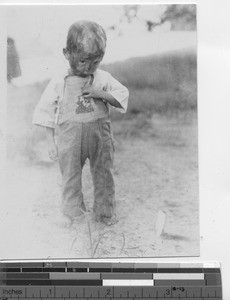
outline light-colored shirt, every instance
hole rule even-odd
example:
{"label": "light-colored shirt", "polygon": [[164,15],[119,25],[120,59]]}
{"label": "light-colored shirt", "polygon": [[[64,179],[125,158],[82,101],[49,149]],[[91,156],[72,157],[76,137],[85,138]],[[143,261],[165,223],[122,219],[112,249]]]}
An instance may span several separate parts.
{"label": "light-colored shirt", "polygon": [[[40,100],[36,107],[33,115],[32,124],[37,125],[54,128],[56,126],[58,118],[58,107],[63,98],[65,79],[69,74],[67,71],[58,75],[50,81],[43,94],[42,95]],[[97,69],[94,75],[93,85],[109,93],[120,103],[121,107],[115,109],[124,114],[127,110],[129,93],[128,89],[117,80],[109,73],[105,71]]]}

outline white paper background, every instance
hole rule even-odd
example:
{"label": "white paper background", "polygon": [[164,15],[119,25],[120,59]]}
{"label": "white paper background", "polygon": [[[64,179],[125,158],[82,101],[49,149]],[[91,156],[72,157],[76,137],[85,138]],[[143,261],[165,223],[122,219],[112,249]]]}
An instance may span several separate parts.
{"label": "white paper background", "polygon": [[[220,261],[222,265],[222,272],[224,300],[230,299],[230,244],[230,139],[230,20],[229,16],[230,10],[230,5],[228,0],[201,0],[197,1],[177,1],[177,3],[194,3],[198,4],[197,19],[198,17],[198,103],[199,125],[199,148],[200,194],[200,216],[201,256],[198,258],[174,258],[154,260],[158,262],[161,261]],[[0,141],[4,141],[2,132],[4,132],[4,114],[5,84],[5,50],[1,48],[0,58],[1,74],[0,88],[1,92],[1,103],[0,118],[1,122]],[[1,46],[3,45],[4,37],[4,7],[1,7],[0,25],[1,31]],[[1,142],[1,173],[4,174],[4,148]],[[176,3],[173,1],[144,1],[146,2],[138,2],[142,4],[161,3]],[[117,4],[134,3],[131,1],[116,1]],[[13,3],[17,4],[21,2],[9,1],[5,2],[1,1],[0,2],[6,4]],[[95,4],[100,2],[92,1],[83,2]],[[22,3],[37,3],[34,1],[25,1]],[[67,3],[80,3],[75,0]],[[115,3],[111,1],[108,1],[103,4]],[[51,1],[48,3],[61,3],[56,1]],[[1,184],[1,192],[4,188]],[[39,3],[43,3],[48,4],[44,1]]]}

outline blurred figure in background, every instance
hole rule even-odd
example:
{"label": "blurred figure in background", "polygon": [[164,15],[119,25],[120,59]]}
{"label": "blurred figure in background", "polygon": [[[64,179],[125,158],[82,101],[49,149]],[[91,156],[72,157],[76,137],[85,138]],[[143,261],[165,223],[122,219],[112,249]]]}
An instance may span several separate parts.
{"label": "blurred figure in background", "polygon": [[21,76],[21,70],[19,62],[19,58],[15,45],[14,41],[12,38],[8,37],[7,40],[7,81],[10,83],[12,79],[17,77]]}

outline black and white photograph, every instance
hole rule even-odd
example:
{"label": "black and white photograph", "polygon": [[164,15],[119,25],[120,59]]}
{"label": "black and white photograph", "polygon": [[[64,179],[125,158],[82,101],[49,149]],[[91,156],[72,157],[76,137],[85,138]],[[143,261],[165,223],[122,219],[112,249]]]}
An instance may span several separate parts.
{"label": "black and white photograph", "polygon": [[116,258],[177,257],[200,256],[199,213],[197,66],[197,8],[195,4],[170,4],[96,5],[12,5],[6,7],[7,97],[7,123],[5,183],[5,198],[1,200],[0,223],[1,238],[0,257],[25,259],[52,258]]}

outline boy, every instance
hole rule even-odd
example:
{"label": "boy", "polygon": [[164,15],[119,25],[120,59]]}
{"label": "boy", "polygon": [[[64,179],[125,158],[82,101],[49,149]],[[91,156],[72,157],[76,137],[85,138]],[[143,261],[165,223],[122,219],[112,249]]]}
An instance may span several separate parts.
{"label": "boy", "polygon": [[[65,73],[51,80],[35,110],[32,123],[38,125],[46,127],[47,138],[49,145],[49,157],[54,160],[58,159],[62,176],[62,211],[66,220],[66,226],[71,226],[75,219],[82,215],[86,209],[83,198],[81,178],[83,165],[88,157],[90,163],[90,169],[94,186],[94,211],[96,219],[108,225],[113,225],[116,221],[114,209],[115,193],[112,171],[114,147],[109,115],[110,106],[115,107],[119,112],[126,113],[129,93],[126,87],[116,80],[107,72],[97,69],[105,53],[106,41],[106,34],[102,27],[95,22],[85,21],[75,22],[70,28],[67,37],[67,44],[63,52],[71,68]],[[54,130],[56,124],[58,125],[59,133],[56,146]]]}

